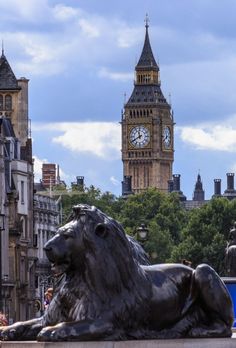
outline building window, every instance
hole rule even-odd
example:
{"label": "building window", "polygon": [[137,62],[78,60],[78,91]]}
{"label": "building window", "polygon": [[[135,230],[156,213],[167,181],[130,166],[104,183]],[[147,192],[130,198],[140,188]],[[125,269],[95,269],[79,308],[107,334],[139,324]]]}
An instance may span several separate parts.
{"label": "building window", "polygon": [[12,99],[11,95],[6,95],[5,98],[5,109],[8,111],[12,110]]}
{"label": "building window", "polygon": [[3,95],[0,95],[0,111],[4,110],[3,109]]}
{"label": "building window", "polygon": [[26,238],[26,221],[25,217],[21,216],[20,221],[20,231],[22,238]]}
{"label": "building window", "polygon": [[24,181],[21,181],[21,203],[24,204]]}
{"label": "building window", "polygon": [[39,235],[35,234],[33,236],[33,247],[37,247],[38,245],[38,236]]}

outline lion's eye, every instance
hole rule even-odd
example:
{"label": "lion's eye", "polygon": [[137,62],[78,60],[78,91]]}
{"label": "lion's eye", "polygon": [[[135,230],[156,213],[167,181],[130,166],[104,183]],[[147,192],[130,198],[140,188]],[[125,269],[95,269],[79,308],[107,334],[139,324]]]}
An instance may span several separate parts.
{"label": "lion's eye", "polygon": [[74,231],[66,231],[68,232],[63,234],[64,239],[66,239],[66,240],[70,238],[73,238],[74,236]]}

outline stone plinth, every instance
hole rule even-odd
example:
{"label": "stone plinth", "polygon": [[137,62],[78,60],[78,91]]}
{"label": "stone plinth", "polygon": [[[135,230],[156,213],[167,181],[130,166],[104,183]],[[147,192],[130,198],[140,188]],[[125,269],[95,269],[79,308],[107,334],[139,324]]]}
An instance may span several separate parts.
{"label": "stone plinth", "polygon": [[148,340],[130,341],[108,342],[101,341],[93,342],[57,342],[59,343],[42,342],[42,343],[33,341],[9,342],[0,342],[0,348],[236,348],[236,338],[232,338],[224,338],[202,339],[196,339],[156,340]]}

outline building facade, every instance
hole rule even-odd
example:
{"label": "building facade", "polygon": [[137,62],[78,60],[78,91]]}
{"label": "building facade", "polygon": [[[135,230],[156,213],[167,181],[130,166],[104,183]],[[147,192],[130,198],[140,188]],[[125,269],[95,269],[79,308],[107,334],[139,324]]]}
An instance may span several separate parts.
{"label": "building facade", "polygon": [[47,258],[43,249],[46,242],[55,235],[57,229],[59,224],[59,205],[57,200],[47,195],[45,191],[45,195],[37,193],[34,194],[34,236],[33,243],[34,241],[34,246],[37,250],[36,274],[35,275],[35,300],[36,316],[41,316],[43,312],[44,308],[44,294],[48,287],[52,287],[53,284],[51,272],[51,267],[50,263]]}
{"label": "building facade", "polygon": [[174,126],[173,113],[170,105],[165,98],[161,90],[160,71],[159,67],[154,57],[150,43],[148,28],[148,20],[146,20],[146,31],[143,49],[139,60],[135,68],[135,79],[133,91],[128,101],[124,106],[121,123],[122,127],[122,151],[123,171],[124,179],[122,185],[122,195],[141,192],[150,187],[155,187],[164,192],[168,192],[168,181],[172,176],[172,166],[174,158]]}
{"label": "building facade", "polygon": [[34,308],[35,286],[35,270],[36,258],[35,249],[33,245],[33,172],[32,145],[30,135],[28,112],[28,80],[24,78],[16,79],[12,70],[3,51],[0,60],[0,164],[1,196],[0,213],[4,220],[4,227],[0,229],[1,234],[0,261],[1,275],[0,284],[2,299],[0,303],[1,308],[8,316],[10,322],[17,320],[25,320],[34,316],[35,312]]}
{"label": "building facade", "polygon": [[56,185],[57,183],[57,177],[56,168],[56,164],[48,163],[43,163],[42,168],[42,183],[44,187],[49,189]]}

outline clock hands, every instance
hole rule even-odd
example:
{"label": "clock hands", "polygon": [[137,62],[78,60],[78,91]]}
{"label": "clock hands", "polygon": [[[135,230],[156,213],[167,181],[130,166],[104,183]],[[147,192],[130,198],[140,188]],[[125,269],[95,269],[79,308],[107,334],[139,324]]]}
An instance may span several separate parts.
{"label": "clock hands", "polygon": [[150,139],[150,134],[149,129],[144,126],[140,125],[141,126],[136,126],[131,129],[130,134],[130,138],[129,140],[131,145],[136,148],[142,148],[146,146],[149,143]]}
{"label": "clock hands", "polygon": [[142,133],[141,135],[139,131],[138,134],[139,134],[136,138],[132,139],[132,142],[136,141],[136,140],[141,138],[142,137]]}

